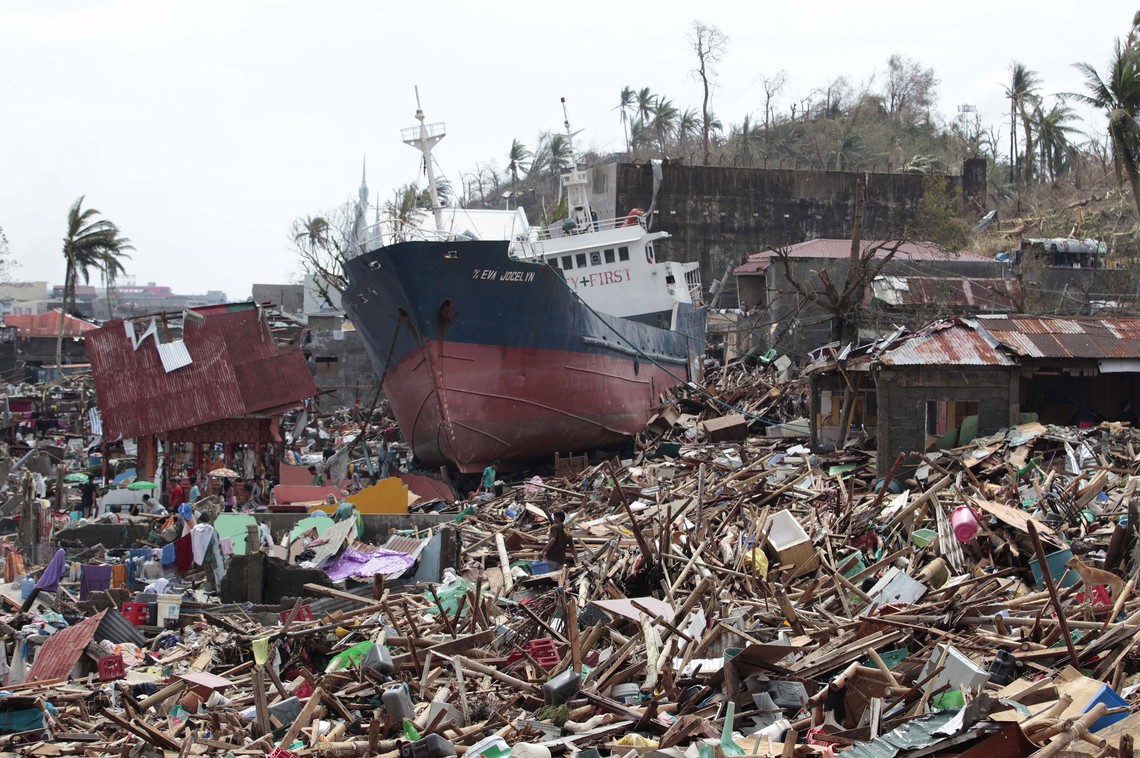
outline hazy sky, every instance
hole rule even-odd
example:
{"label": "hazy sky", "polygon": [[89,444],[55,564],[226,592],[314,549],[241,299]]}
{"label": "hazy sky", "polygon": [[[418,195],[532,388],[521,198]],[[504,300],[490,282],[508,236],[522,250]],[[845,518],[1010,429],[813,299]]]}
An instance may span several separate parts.
{"label": "hazy sky", "polygon": [[[80,195],[120,226],[138,249],[126,267],[138,283],[154,281],[184,293],[223,289],[234,300],[248,298],[252,282],[285,282],[298,272],[287,241],[292,219],[334,207],[356,193],[365,154],[372,197],[387,198],[395,186],[418,179],[418,154],[400,142],[400,129],[416,124],[413,86],[418,84],[428,120],[447,122],[448,135],[434,154],[454,186],[480,162],[502,165],[513,137],[533,146],[539,131],[562,128],[559,96],[568,100],[571,122],[586,144],[608,152],[621,149],[624,138],[615,105],[622,86],[649,87],[684,108],[701,104],[687,33],[694,17],[718,26],[731,37],[712,106],[726,127],[762,110],[760,78],[783,70],[790,76],[781,107],[840,75],[863,82],[895,51],[934,68],[939,78],[940,113],[952,119],[960,103],[976,105],[985,123],[1001,124],[1009,110],[1001,92],[1013,59],[1039,72],[1045,94],[1078,90],[1081,82],[1071,63],[1083,59],[1103,70],[1115,38],[1125,34],[1138,4],[1121,0],[933,3],[916,0],[701,2],[614,3],[299,1],[164,2],[159,0],[17,2],[0,0],[0,220],[24,279],[62,280],[60,245],[69,206]],[[1085,128],[1102,131],[1103,116]]]}

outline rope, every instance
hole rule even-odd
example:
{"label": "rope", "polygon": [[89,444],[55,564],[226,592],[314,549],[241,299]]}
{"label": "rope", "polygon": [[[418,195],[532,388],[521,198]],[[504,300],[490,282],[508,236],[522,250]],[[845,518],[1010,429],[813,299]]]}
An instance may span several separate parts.
{"label": "rope", "polygon": [[597,317],[623,342],[640,356],[663,371],[679,384],[688,386],[714,403],[746,417],[751,420],[761,421],[771,427],[794,428],[792,425],[752,413],[722,400],[692,381],[679,377],[625,337],[622,333],[612,326],[606,318],[594,309],[571,288],[564,276],[558,277],[566,289],[579,299],[586,308]]}

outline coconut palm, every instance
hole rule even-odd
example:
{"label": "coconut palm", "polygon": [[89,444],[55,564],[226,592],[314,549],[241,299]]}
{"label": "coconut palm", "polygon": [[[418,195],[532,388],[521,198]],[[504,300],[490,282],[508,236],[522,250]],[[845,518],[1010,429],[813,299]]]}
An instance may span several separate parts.
{"label": "coconut palm", "polygon": [[661,97],[655,103],[652,127],[657,136],[659,145],[662,155],[666,154],[669,141],[675,134],[680,113],[671,100]]}
{"label": "coconut palm", "polygon": [[1118,182],[1129,181],[1138,213],[1140,209],[1140,120],[1140,62],[1135,48],[1123,46],[1118,39],[1105,76],[1101,77],[1093,66],[1083,62],[1074,65],[1084,76],[1087,93],[1075,93],[1071,95],[1081,102],[1104,110],[1108,121],[1108,133],[1111,143],[1111,151]]}
{"label": "coconut palm", "polygon": [[1040,107],[1035,110],[1035,117],[1040,164],[1039,168],[1042,178],[1048,177],[1054,181],[1071,168],[1071,160],[1077,151],[1071,138],[1082,133],[1071,124],[1077,117],[1073,109],[1060,99],[1047,111]]}
{"label": "coconut palm", "polygon": [[629,134],[630,116],[630,112],[635,111],[637,102],[637,95],[633,89],[628,86],[624,86],[621,91],[619,104],[616,108],[619,112],[620,119],[623,127],[623,133],[625,137],[626,151],[629,152],[630,148],[630,138]]}
{"label": "coconut palm", "polygon": [[549,154],[549,173],[552,178],[556,178],[562,174],[569,172],[574,166],[574,158],[570,142],[565,135],[558,133],[548,133],[547,146]]}
{"label": "coconut palm", "polygon": [[531,153],[527,147],[517,138],[513,140],[508,156],[508,170],[512,177],[513,184],[517,186],[520,172],[526,174]]}
{"label": "coconut palm", "polygon": [[1040,102],[1037,91],[1040,82],[1035,71],[1030,70],[1023,64],[1014,61],[1010,67],[1010,83],[1005,89],[1005,95],[1010,101],[1011,161],[1016,160],[1017,151],[1016,144],[1016,118],[1020,118],[1024,133],[1024,152],[1025,158],[1022,171],[1026,184],[1032,179],[1034,160],[1032,109]]}
{"label": "coconut palm", "polygon": [[658,98],[651,91],[649,87],[642,87],[636,94],[636,118],[640,120],[644,124],[649,124],[652,120],[655,113],[655,109]]}
{"label": "coconut palm", "polygon": [[68,302],[74,310],[76,286],[81,276],[85,284],[90,281],[91,270],[111,271],[112,275],[123,272],[121,260],[129,257],[125,251],[134,249],[129,240],[121,235],[119,228],[109,220],[97,218],[101,213],[94,208],[82,209],[84,196],[80,196],[70,208],[62,251],[65,258],[65,270],[64,287],[56,350],[56,366],[62,365],[62,346]]}
{"label": "coconut palm", "polygon": [[699,112],[694,108],[688,108],[680,114],[677,120],[676,132],[678,147],[681,154],[687,157],[689,153],[687,144],[689,140],[695,139],[703,135],[702,122]]}
{"label": "coconut palm", "polygon": [[733,166],[751,167],[755,156],[755,151],[760,135],[749,113],[738,127],[733,127],[730,139],[734,154],[733,161]]}

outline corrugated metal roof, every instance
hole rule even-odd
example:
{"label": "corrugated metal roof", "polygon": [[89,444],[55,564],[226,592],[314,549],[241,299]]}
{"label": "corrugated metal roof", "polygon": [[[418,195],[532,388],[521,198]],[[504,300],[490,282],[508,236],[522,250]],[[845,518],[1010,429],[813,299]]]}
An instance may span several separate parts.
{"label": "corrugated metal roof", "polygon": [[978,319],[979,325],[995,339],[1022,357],[1066,359],[1140,358],[1140,318],[1104,318],[1016,316],[997,317],[983,316]]}
{"label": "corrugated metal roof", "polygon": [[[930,242],[903,242],[898,249],[894,257],[905,260],[987,262],[999,265],[995,260],[968,251],[952,252]],[[815,239],[788,246],[784,248],[792,258],[846,258],[850,255],[851,239]],[[874,247],[882,247],[875,254],[876,259],[884,256],[896,245],[895,241],[875,240],[861,240],[861,250],[865,252]],[[749,262],[770,258],[775,255],[773,249],[749,255]]]}
{"label": "corrugated metal roof", "polygon": [[97,628],[94,637],[97,641],[107,640],[115,644],[120,644],[129,642],[141,647],[146,645],[146,640],[137,627],[132,624],[116,609],[106,609],[104,618]]}
{"label": "corrugated metal roof", "polygon": [[305,359],[297,349],[278,349],[256,309],[248,309],[212,314],[200,322],[188,319],[183,325],[183,339],[192,363],[167,374],[154,340],[143,340],[135,350],[119,319],[85,335],[99,406],[103,412],[106,435],[112,439],[138,437],[288,406],[315,395],[317,391]]}
{"label": "corrugated metal roof", "polygon": [[1002,350],[990,344],[985,337],[976,330],[962,323],[947,321],[904,339],[897,346],[883,352],[878,358],[883,364],[893,366],[934,365],[1014,366],[1015,362]]}
{"label": "corrugated metal roof", "polygon": [[66,679],[92,640],[106,613],[105,610],[73,626],[56,632],[39,648],[27,678],[28,682],[56,679]]}
{"label": "corrugated metal roof", "polygon": [[937,304],[973,310],[1011,310],[1017,307],[1016,301],[1020,294],[1020,285],[1016,280],[995,278],[969,279],[970,278],[880,276],[873,281],[870,288],[873,297],[891,306],[901,307]]}
{"label": "corrugated metal roof", "polygon": [[[58,337],[61,309],[53,309],[42,314],[34,315],[27,315],[9,314],[4,317],[5,325],[17,328],[19,337]],[[70,315],[65,315],[64,324],[64,337],[80,337],[85,332],[98,328],[96,325]]]}

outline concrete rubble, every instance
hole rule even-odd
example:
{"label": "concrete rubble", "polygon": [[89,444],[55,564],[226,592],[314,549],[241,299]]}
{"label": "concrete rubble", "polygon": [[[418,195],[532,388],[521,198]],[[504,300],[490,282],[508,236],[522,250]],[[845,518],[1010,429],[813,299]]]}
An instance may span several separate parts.
{"label": "concrete rubble", "polygon": [[[706,386],[679,389],[625,456],[561,457],[550,469],[498,475],[504,484],[459,498],[427,495],[394,476],[383,504],[408,499],[395,513],[365,512],[367,484],[342,473],[326,519],[300,496],[289,513],[224,513],[219,498],[204,497],[194,506],[222,533],[227,515],[242,516],[241,528],[226,527],[230,554],[178,568],[162,562],[164,546],[181,538],[178,516],[161,514],[112,518],[99,542],[68,522],[67,487],[45,508],[14,445],[7,459],[11,502],[59,512],[30,545],[10,520],[0,618],[0,751],[10,755],[217,755],[544,758],[555,754],[638,757],[980,755],[1131,755],[1140,717],[1133,712],[1140,683],[1140,598],[1134,590],[1140,561],[1140,433],[1118,422],[1083,429],[1028,423],[946,450],[877,461],[874,446],[857,441],[827,452],[807,445],[808,389],[789,367],[761,361],[712,373]],[[376,474],[376,449],[393,475],[407,464],[390,423],[370,410],[325,419],[316,443],[294,433],[285,462]],[[547,548],[554,513],[565,513],[574,559],[555,567]],[[55,472],[80,455],[63,444]]]}

